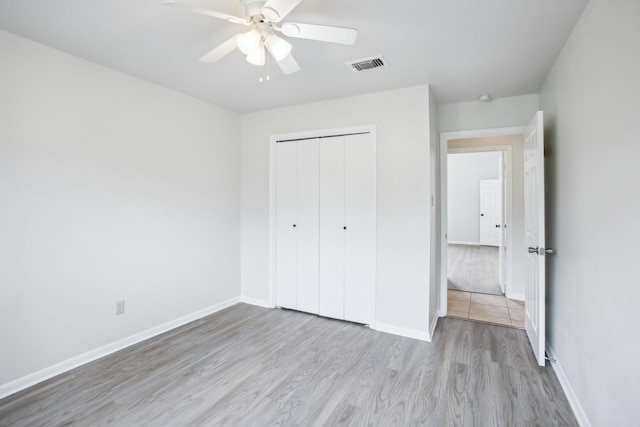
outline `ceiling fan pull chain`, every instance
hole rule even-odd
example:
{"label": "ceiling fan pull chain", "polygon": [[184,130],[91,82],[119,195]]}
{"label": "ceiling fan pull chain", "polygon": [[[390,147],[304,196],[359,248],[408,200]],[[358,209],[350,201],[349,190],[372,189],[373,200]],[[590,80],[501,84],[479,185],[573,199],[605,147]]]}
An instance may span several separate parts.
{"label": "ceiling fan pull chain", "polygon": [[270,79],[270,63],[271,55],[267,55],[266,64],[266,80],[269,81]]}
{"label": "ceiling fan pull chain", "polygon": [[264,80],[262,76],[261,76],[259,80],[261,82],[270,80],[270,55],[266,55],[266,60],[263,69],[265,72]]}

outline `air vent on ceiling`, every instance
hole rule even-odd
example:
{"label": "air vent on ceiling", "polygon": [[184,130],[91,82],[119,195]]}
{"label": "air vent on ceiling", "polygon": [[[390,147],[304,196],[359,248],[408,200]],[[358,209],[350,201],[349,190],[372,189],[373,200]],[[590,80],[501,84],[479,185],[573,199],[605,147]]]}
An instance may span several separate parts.
{"label": "air vent on ceiling", "polygon": [[376,68],[388,66],[386,62],[382,56],[377,56],[373,57],[351,62],[347,64],[354,72],[359,72]]}

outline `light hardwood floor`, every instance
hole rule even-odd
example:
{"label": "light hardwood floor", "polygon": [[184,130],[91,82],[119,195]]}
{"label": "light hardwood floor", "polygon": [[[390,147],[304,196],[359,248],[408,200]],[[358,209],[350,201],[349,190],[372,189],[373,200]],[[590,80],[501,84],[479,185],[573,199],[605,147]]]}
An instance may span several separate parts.
{"label": "light hardwood floor", "polygon": [[499,249],[495,247],[471,245],[449,244],[447,257],[448,261],[447,271],[448,279],[448,288],[454,290],[497,295],[502,295],[499,280]]}
{"label": "light hardwood floor", "polygon": [[523,330],[446,318],[440,320],[433,342],[429,343],[378,332],[358,325],[291,311],[261,308],[239,304],[44,382],[0,401],[0,426],[114,425],[119,426],[271,426],[280,425],[313,426],[320,425],[427,426],[573,426],[577,424],[553,371],[536,365]]}
{"label": "light hardwood floor", "polygon": [[503,296],[464,292],[460,291],[449,290],[447,294],[448,300],[448,305],[447,316],[516,327],[524,330],[525,322],[524,301],[512,300]]}

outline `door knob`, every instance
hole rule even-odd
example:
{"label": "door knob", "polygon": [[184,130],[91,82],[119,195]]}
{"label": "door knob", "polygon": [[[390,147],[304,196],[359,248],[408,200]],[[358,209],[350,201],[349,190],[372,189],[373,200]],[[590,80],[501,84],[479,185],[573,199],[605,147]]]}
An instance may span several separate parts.
{"label": "door knob", "polygon": [[551,248],[541,248],[535,247],[537,248],[529,247],[528,250],[529,253],[536,253],[540,255],[551,254],[555,253],[553,252],[555,251]]}
{"label": "door knob", "polygon": [[294,229],[296,226],[296,224],[293,224]]}
{"label": "door knob", "polygon": [[497,228],[501,228],[501,225],[500,224],[496,224],[495,228],[496,227]]}
{"label": "door knob", "polygon": [[484,216],[483,212],[482,214],[481,212],[480,216]]}
{"label": "door knob", "polygon": [[346,230],[347,228],[348,227],[344,226],[343,229]]}

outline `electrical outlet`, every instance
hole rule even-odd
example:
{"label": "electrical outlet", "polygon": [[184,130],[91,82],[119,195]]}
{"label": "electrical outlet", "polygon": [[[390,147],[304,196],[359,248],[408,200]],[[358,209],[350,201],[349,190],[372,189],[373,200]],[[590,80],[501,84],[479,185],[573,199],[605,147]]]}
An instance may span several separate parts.
{"label": "electrical outlet", "polygon": [[125,301],[123,300],[116,302],[116,315],[119,315],[124,314],[125,310]]}

